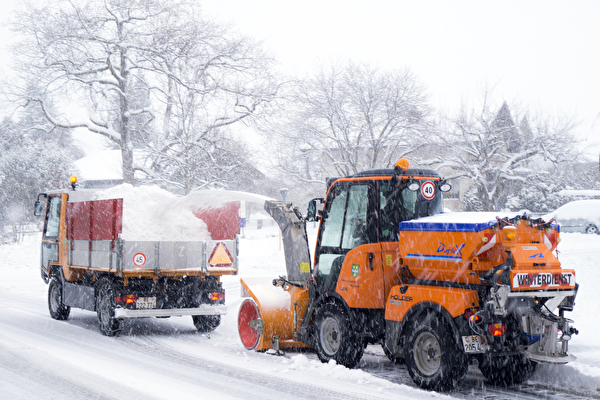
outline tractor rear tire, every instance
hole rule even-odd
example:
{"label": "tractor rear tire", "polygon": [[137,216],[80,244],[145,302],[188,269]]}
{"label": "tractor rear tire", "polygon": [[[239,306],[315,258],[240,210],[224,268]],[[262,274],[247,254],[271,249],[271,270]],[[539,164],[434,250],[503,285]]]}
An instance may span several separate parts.
{"label": "tractor rear tire", "polygon": [[103,278],[98,282],[96,300],[96,308],[98,319],[100,332],[107,336],[114,336],[121,331],[123,322],[122,320],[115,318],[115,306],[116,308],[115,296],[112,282],[107,278]]}
{"label": "tractor rear tire", "polygon": [[200,315],[198,316],[192,316],[193,321],[194,325],[198,331],[202,333],[206,333],[214,331],[219,325],[221,320],[221,315]]}
{"label": "tractor rear tire", "polygon": [[409,374],[417,386],[424,389],[438,391],[445,391],[452,390],[465,375],[468,369],[468,362],[462,350],[456,343],[452,329],[439,313],[429,311],[411,319],[407,327],[408,337],[405,343],[404,351],[406,364]]}
{"label": "tractor rear tire", "polygon": [[536,369],[537,363],[520,354],[505,356],[498,356],[484,355],[479,358],[479,369],[487,380],[495,386],[508,386],[521,384],[526,381],[532,376]]}
{"label": "tractor rear tire", "polygon": [[63,300],[63,286],[61,281],[58,278],[54,277],[49,281],[48,294],[48,302],[49,312],[52,318],[58,320],[66,320],[70,313],[70,307],[64,305]]}
{"label": "tractor rear tire", "polygon": [[364,350],[364,344],[363,340],[357,337],[355,333],[351,331],[350,319],[348,314],[344,307],[336,303],[331,302],[321,306],[315,317],[315,325],[317,329],[316,346],[316,352],[320,360],[324,363],[334,360],[339,364],[351,368],[355,367],[359,362],[362,357]]}

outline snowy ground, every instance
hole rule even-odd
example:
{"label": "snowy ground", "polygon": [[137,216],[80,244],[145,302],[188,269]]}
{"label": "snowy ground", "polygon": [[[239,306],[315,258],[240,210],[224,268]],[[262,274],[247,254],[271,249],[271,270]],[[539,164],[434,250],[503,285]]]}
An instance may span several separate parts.
{"label": "snowy ground", "polygon": [[574,311],[570,316],[581,333],[571,341],[571,351],[579,360],[567,365],[555,366],[540,366],[526,388],[498,392],[490,388],[474,366],[460,389],[448,394],[429,393],[415,388],[404,367],[391,365],[378,346],[369,346],[359,368],[351,370],[335,364],[321,364],[313,353],[288,353],[283,357],[247,351],[241,345],[237,332],[237,310],[241,303],[239,277],[259,276],[268,281],[284,272],[284,260],[276,226],[259,230],[247,230],[240,243],[240,276],[223,278],[229,311],[219,328],[209,336],[197,333],[190,318],[150,319],[127,321],[124,334],[111,338],[100,335],[94,313],[73,309],[67,322],[50,319],[46,305],[47,288],[39,274],[39,235],[28,236],[23,244],[0,246],[0,399],[149,399],[250,398],[273,399],[302,398],[362,398],[403,399],[448,397],[467,398],[564,398],[563,389],[573,398],[589,397],[600,398],[600,326],[598,315],[600,304],[597,288],[600,277],[600,235],[564,234],[560,247],[560,258],[564,266],[576,268],[580,290]]}

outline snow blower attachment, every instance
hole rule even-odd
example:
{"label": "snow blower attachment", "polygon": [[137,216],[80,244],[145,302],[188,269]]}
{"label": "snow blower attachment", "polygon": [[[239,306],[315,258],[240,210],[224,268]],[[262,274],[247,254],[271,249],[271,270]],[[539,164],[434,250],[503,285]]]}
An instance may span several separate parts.
{"label": "snow blower attachment", "polygon": [[[575,359],[568,351],[568,342],[577,331],[563,313],[573,310],[578,287],[573,269],[563,269],[554,252],[559,241],[559,227],[553,222],[510,213],[442,213],[442,193],[451,187],[433,170],[410,168],[406,160],[401,160],[394,169],[380,169],[328,180],[327,198],[311,200],[306,218],[288,203],[268,202],[265,207],[281,227],[286,256],[287,277],[278,277],[270,284],[260,279],[242,279],[245,300],[240,308],[238,323],[241,340],[247,349],[264,350],[309,346],[324,363],[332,360],[351,368],[359,363],[366,345],[379,343],[391,361],[404,360],[411,378],[420,387],[433,390],[450,390],[464,377],[471,362],[477,362],[482,373],[491,383],[507,385],[523,382],[533,373],[538,362],[563,364]],[[308,221],[320,221],[312,269],[308,263],[308,249],[305,226]],[[325,204],[317,211],[317,200]]]}
{"label": "snow blower attachment", "polygon": [[287,276],[275,279],[270,283],[265,283],[263,279],[255,279],[247,278],[241,279],[243,293],[243,297],[252,297],[242,303],[238,317],[238,324],[240,337],[243,344],[248,350],[262,350],[273,349],[277,352],[281,349],[293,347],[307,347],[303,343],[296,340],[294,335],[301,321],[308,302],[308,281],[310,277],[310,258],[308,250],[308,242],[304,220],[298,209],[294,208],[288,203],[273,201],[266,201],[264,207],[279,225],[282,235],[284,246]]}

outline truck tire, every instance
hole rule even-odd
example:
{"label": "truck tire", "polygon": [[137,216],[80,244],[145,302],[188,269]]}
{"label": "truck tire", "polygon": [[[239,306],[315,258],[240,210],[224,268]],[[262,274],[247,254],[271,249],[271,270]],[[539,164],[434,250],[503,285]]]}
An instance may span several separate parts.
{"label": "truck tire", "polygon": [[364,343],[352,332],[349,317],[346,310],[337,303],[329,303],[323,305],[317,312],[315,319],[315,324],[317,329],[316,348],[317,355],[322,362],[326,363],[333,359],[339,364],[351,368],[355,367],[359,362],[362,357],[364,350]]}
{"label": "truck tire", "polygon": [[107,278],[103,278],[98,282],[96,300],[96,308],[98,319],[100,332],[107,336],[113,336],[120,332],[122,328],[122,320],[117,319],[114,317],[115,313],[115,299],[113,286],[111,281]]}
{"label": "truck tire", "polygon": [[214,331],[219,325],[221,320],[221,315],[201,315],[199,316],[192,316],[193,321],[194,325],[199,332],[205,333]]}
{"label": "truck tire", "polygon": [[52,318],[58,320],[66,320],[70,313],[70,307],[64,305],[63,300],[62,291],[63,293],[63,286],[60,280],[54,277],[49,281],[48,294],[48,302],[49,312]]}
{"label": "truck tire", "polygon": [[445,391],[453,389],[466,374],[468,367],[468,362],[462,350],[456,343],[452,329],[442,316],[432,311],[411,319],[405,331],[408,335],[404,350],[406,364],[409,374],[417,386],[424,389],[438,391]]}
{"label": "truck tire", "polygon": [[495,386],[507,386],[520,384],[526,381],[532,376],[536,369],[537,363],[520,354],[514,355],[504,355],[500,356],[484,355],[479,358],[479,369],[487,380]]}
{"label": "truck tire", "polygon": [[587,226],[585,230],[585,233],[590,234],[600,234],[600,230],[595,225],[591,224]]}

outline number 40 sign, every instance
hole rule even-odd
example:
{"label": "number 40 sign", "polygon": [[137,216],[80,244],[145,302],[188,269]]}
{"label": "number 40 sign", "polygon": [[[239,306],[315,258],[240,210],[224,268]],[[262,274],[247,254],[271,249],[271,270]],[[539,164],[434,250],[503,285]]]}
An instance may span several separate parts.
{"label": "number 40 sign", "polygon": [[430,181],[427,181],[422,184],[421,189],[421,193],[423,197],[427,200],[430,200],[434,198],[435,194],[435,188],[434,183]]}

